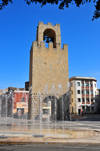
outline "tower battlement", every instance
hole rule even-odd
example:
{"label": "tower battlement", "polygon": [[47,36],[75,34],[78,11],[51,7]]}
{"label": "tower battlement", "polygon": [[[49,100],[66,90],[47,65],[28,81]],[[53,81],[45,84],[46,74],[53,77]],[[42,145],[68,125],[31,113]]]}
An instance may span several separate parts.
{"label": "tower battlement", "polygon": [[38,25],[49,25],[56,26],[60,26],[60,24],[56,23],[55,25],[51,25],[53,24],[49,22],[46,24],[44,24],[44,23],[40,21]]}
{"label": "tower battlement", "polygon": [[[45,47],[46,42],[45,44],[45,42],[41,42],[39,46],[38,47],[38,42],[37,41],[33,41],[32,46],[34,52],[36,48],[37,49],[43,51],[41,50],[45,51],[43,50],[56,50],[60,51],[58,50],[64,51],[68,51],[68,44],[63,44],[63,48],[61,50],[61,44],[60,43],[56,43],[56,48],[53,47],[53,42],[48,43],[48,47]],[[36,49],[36,51],[37,51],[37,50]]]}

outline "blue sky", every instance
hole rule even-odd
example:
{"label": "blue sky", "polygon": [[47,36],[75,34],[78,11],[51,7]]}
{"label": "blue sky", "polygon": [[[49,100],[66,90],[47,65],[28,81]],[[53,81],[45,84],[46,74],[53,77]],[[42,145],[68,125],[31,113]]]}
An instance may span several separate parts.
{"label": "blue sky", "polygon": [[100,19],[92,21],[92,18],[94,10],[95,9],[92,2],[88,4],[82,5],[79,9],[74,5],[70,5],[70,7],[63,10],[58,10],[58,6],[49,4],[41,8],[39,3],[38,5],[33,4],[29,5],[25,4],[24,0],[18,0],[11,4],[10,4],[1,11],[0,12],[0,85],[1,89],[11,86],[16,87],[24,87],[25,81],[29,81],[29,58],[30,50],[32,42],[36,40],[36,29],[40,20],[46,24],[50,21],[54,26],[56,23],[60,23],[61,31],[61,42],[63,47],[63,44],[68,44],[69,69],[69,77],[76,76],[80,76],[93,77],[97,79],[97,85],[100,89]]}

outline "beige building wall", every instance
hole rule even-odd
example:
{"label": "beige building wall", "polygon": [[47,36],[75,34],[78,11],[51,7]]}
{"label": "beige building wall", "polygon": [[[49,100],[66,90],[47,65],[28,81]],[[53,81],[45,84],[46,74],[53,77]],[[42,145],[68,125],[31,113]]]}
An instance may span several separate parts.
{"label": "beige building wall", "polygon": [[[76,100],[76,91],[75,84],[75,80],[71,81],[71,114],[73,112],[75,115],[77,113]],[[73,106],[73,110],[72,112],[72,108]]]}
{"label": "beige building wall", "polygon": [[[40,92],[41,94],[41,98],[42,102],[48,96],[54,96],[57,98],[58,98],[65,93],[66,93],[67,89],[67,84],[69,80],[68,73],[68,45],[66,44],[64,44],[62,50],[61,47],[61,41],[60,28],[60,24],[56,24],[55,26],[50,23],[46,24],[48,25],[43,24],[43,22],[39,22],[38,28],[37,31],[36,41],[33,42],[30,53],[30,74],[29,85],[31,88],[30,98],[29,103],[29,118],[32,118],[34,113],[35,118],[37,116],[38,116],[39,105],[39,101],[37,97],[37,93]],[[56,32],[55,33],[54,42],[50,42],[48,48],[45,47],[45,42],[43,42],[43,35],[45,32],[46,31],[46,34],[49,36],[48,32],[46,30],[50,29],[49,30],[51,30],[50,34],[50,36],[54,36],[51,33]],[[44,94],[44,88],[46,84],[47,85],[48,93],[46,97]],[[58,85],[61,84],[62,86],[62,90],[58,92]],[[53,86],[54,84],[55,86],[55,92],[51,90]],[[35,109],[33,114],[33,105],[35,107]],[[33,104],[33,100],[34,100],[34,104]]]}

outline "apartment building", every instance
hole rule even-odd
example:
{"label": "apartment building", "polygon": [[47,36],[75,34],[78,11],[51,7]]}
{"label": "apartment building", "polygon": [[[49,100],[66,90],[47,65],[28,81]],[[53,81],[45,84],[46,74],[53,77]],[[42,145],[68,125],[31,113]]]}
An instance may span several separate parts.
{"label": "apartment building", "polygon": [[3,92],[1,96],[0,97],[0,116],[5,116],[3,117],[7,116],[9,117],[17,115],[22,115],[24,116],[27,112],[28,114],[28,107],[29,95],[29,91],[25,91],[24,88],[18,88],[20,89],[13,87],[9,87],[6,89],[1,91]]}
{"label": "apartment building", "polygon": [[69,80],[71,85],[71,111],[73,114],[81,114],[81,110],[82,108],[83,113],[95,113],[97,109],[97,103],[95,101],[95,97],[97,94],[97,82],[96,84],[97,80],[95,78],[91,77],[81,77],[73,76],[75,77],[71,77]]}

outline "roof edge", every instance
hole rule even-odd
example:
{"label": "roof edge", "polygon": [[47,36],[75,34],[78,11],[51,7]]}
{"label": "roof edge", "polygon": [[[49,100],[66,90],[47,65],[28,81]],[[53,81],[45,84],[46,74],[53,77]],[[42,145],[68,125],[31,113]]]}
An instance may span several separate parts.
{"label": "roof edge", "polygon": [[69,77],[69,81],[76,80],[89,80],[97,82],[97,80],[93,77],[84,77],[78,76],[74,76],[70,78]]}

